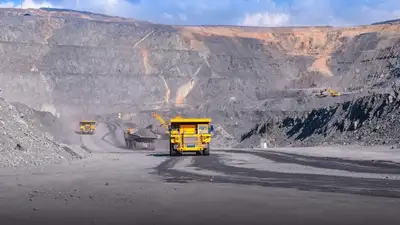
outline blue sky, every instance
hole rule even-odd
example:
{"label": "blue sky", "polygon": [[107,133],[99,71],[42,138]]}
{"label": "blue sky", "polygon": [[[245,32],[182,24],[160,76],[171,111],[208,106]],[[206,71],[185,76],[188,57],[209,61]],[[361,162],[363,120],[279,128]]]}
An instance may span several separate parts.
{"label": "blue sky", "polygon": [[159,23],[169,24],[190,25],[206,24],[211,25],[235,25],[258,26],[285,26],[308,25],[325,25],[344,26],[364,24],[369,24],[374,22],[400,18],[400,0],[35,0],[0,0],[0,7],[19,7],[26,8],[51,7],[76,9],[127,17]]}

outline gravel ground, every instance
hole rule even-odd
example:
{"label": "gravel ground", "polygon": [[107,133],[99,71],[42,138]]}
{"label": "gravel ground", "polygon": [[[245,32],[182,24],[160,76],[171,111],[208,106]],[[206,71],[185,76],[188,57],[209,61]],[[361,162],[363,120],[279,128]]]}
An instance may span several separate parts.
{"label": "gravel ground", "polygon": [[[118,131],[102,123],[98,133],[92,136],[86,136],[81,140],[92,152],[88,158],[64,164],[58,164],[26,168],[5,168],[0,173],[1,180],[0,191],[0,222],[6,224],[159,224],[214,224],[219,223],[242,224],[248,223],[255,224],[295,224],[399,224],[398,207],[400,196],[398,189],[399,181],[393,177],[400,165],[368,162],[361,156],[354,160],[315,158],[306,155],[284,155],[259,151],[227,150],[213,151],[209,157],[197,156],[167,157],[167,148],[160,148],[155,151],[133,151],[118,148],[112,133]],[[291,160],[291,166],[281,162]],[[384,178],[385,174],[391,174],[389,178]],[[255,161],[252,157],[259,157]]]}

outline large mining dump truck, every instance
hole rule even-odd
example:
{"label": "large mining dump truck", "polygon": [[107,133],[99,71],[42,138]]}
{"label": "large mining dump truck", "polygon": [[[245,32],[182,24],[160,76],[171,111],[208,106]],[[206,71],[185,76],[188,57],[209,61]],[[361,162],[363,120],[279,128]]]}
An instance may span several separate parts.
{"label": "large mining dump truck", "polygon": [[126,148],[131,149],[140,149],[155,150],[155,142],[158,138],[158,136],[150,131],[149,129],[145,129],[143,128],[136,130],[133,128],[127,128],[124,133],[124,137],[126,145]]}
{"label": "large mining dump truck", "polygon": [[94,134],[97,127],[97,123],[96,121],[88,120],[84,120],[79,122],[79,127],[80,131],[76,133],[83,134],[87,134],[92,135]]}
{"label": "large mining dump truck", "polygon": [[170,138],[169,143],[169,152],[170,156],[181,155],[185,152],[194,152],[198,155],[204,155],[208,156],[210,153],[210,146],[211,138],[213,130],[213,126],[210,118],[186,118],[178,117],[172,118],[168,123],[163,119],[157,113],[153,113],[153,116],[166,128]]}

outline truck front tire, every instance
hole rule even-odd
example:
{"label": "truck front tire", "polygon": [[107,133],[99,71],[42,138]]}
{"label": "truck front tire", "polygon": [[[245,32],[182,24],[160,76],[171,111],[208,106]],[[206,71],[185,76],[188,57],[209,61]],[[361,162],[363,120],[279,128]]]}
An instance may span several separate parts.
{"label": "truck front tire", "polygon": [[208,142],[207,146],[203,151],[203,155],[208,156],[210,155],[210,145]]}
{"label": "truck front tire", "polygon": [[171,156],[175,156],[176,151],[175,150],[172,143],[170,143],[169,151],[169,155]]}
{"label": "truck front tire", "polygon": [[132,148],[131,141],[126,139],[125,141],[126,145],[127,150],[128,149],[131,149]]}
{"label": "truck front tire", "polygon": [[180,155],[180,152],[175,149],[173,144],[171,142],[170,145],[170,154],[169,152],[170,156],[176,156]]}

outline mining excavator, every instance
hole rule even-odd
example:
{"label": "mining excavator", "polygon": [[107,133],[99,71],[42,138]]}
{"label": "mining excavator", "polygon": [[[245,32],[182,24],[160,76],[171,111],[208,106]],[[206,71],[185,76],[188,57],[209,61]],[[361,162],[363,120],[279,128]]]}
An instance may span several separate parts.
{"label": "mining excavator", "polygon": [[210,118],[183,118],[179,116],[173,118],[168,122],[164,120],[161,116],[154,112],[153,115],[166,129],[169,136],[169,152],[170,156],[182,155],[185,152],[194,152],[198,155],[204,155],[208,156],[210,153],[210,145],[212,133],[214,128]]}
{"label": "mining excavator", "polygon": [[330,96],[335,97],[337,97],[341,95],[340,92],[337,92],[330,88],[322,90],[315,96],[322,98],[322,97],[326,97],[330,95]]}

